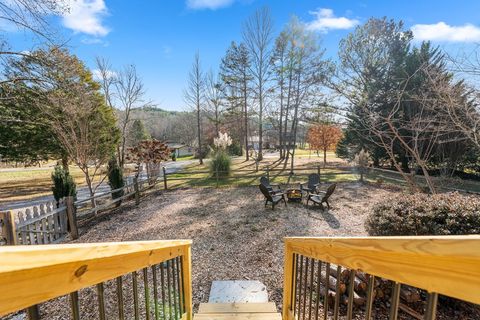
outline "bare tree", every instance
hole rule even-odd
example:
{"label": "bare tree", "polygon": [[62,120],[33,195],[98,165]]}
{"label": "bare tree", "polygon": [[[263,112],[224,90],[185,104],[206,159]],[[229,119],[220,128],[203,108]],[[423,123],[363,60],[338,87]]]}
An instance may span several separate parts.
{"label": "bare tree", "polygon": [[283,151],[282,153],[285,159],[284,165],[286,166],[291,156],[291,169],[293,172],[294,164],[294,159],[300,121],[303,117],[303,110],[310,110],[310,102],[319,92],[326,76],[327,76],[326,63],[323,59],[324,50],[320,48],[318,36],[312,32],[307,30],[303,24],[299,22],[297,18],[293,17],[277,39],[275,54],[273,57],[274,68],[280,99],[280,118],[279,123],[281,135],[281,144]]}
{"label": "bare tree", "polygon": [[187,87],[184,92],[184,97],[186,104],[196,111],[197,125],[197,131],[198,153],[199,160],[200,164],[203,164],[203,158],[202,133],[201,119],[202,109],[204,107],[205,97],[205,77],[201,68],[199,53],[197,52],[195,56],[193,64],[190,72],[189,73]]}
{"label": "bare tree", "polygon": [[222,121],[221,117],[223,112],[222,107],[222,92],[221,83],[217,77],[216,78],[212,70],[210,70],[206,78],[206,88],[207,116],[210,121],[214,123],[216,136],[219,134]]}
{"label": "bare tree", "polygon": [[428,76],[436,95],[439,99],[437,105],[437,111],[445,114],[448,121],[444,123],[443,127],[445,131],[450,131],[455,130],[463,135],[474,144],[477,149],[480,149],[480,88],[479,84],[480,70],[480,44],[476,44],[474,48],[469,52],[463,51],[456,56],[450,55],[446,55],[450,63],[449,67],[457,76],[462,78],[456,82],[450,77],[446,77],[434,72],[429,72]]}
{"label": "bare tree", "polygon": [[259,143],[258,155],[257,160],[262,160],[263,156],[263,114],[266,103],[266,93],[268,89],[267,85],[269,78],[269,73],[271,69],[271,46],[273,38],[273,25],[270,12],[266,6],[261,9],[259,9],[244,23],[243,30],[243,39],[249,51],[251,65],[250,69],[255,83],[255,93],[258,104],[258,117],[259,125],[258,129]]}
{"label": "bare tree", "polygon": [[[15,28],[20,30],[24,30],[32,34],[43,43],[47,43],[50,47],[54,45],[59,46],[58,40],[59,36],[53,30],[50,26],[47,16],[53,14],[59,14],[68,11],[68,2],[65,0],[4,0],[0,2],[0,20],[4,28]],[[29,52],[13,48],[11,43],[3,37],[0,41],[0,58],[6,62],[11,57],[23,57],[30,56]],[[8,81],[19,81],[26,80],[38,81],[46,79],[33,78],[32,75],[24,75],[26,78],[13,78],[3,79],[0,83]]]}
{"label": "bare tree", "polygon": [[132,120],[131,115],[132,110],[136,108],[142,108],[153,105],[151,101],[146,101],[145,98],[146,92],[142,80],[138,74],[135,65],[127,65],[123,70],[118,73],[114,82],[116,93],[116,99],[118,102],[118,107],[122,112],[119,118],[121,137],[121,141],[118,147],[118,159],[119,165],[122,169],[125,163],[126,143],[129,128]]}
{"label": "bare tree", "polygon": [[115,98],[114,85],[117,80],[117,76],[115,72],[114,72],[110,63],[107,59],[100,57],[96,57],[96,64],[98,71],[98,76],[104,96],[106,105],[110,107],[114,107],[113,105],[113,101]]}

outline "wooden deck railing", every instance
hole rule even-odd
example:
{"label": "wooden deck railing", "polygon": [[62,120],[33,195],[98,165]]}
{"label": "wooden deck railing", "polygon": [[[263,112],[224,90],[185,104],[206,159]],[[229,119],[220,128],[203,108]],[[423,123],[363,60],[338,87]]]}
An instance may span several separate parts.
{"label": "wooden deck railing", "polygon": [[[363,307],[357,311],[364,312],[366,319],[376,318],[372,310],[375,294],[374,288],[379,278],[392,281],[390,299],[389,319],[397,319],[400,304],[400,293],[403,285],[425,290],[423,313],[418,313],[425,319],[435,319],[438,294],[477,304],[480,304],[480,236],[450,236],[446,237],[378,237],[356,238],[286,238],[285,245],[283,319],[339,319],[341,302],[346,303],[346,319],[352,319],[355,311],[355,273],[364,275],[367,280],[366,297],[362,302]],[[330,275],[336,275],[338,280],[346,268],[348,286],[342,293],[339,280],[332,285]]]}
{"label": "wooden deck railing", "polygon": [[[50,319],[54,318],[89,319],[93,318],[104,319],[116,318],[121,319],[192,319],[191,268],[191,240],[173,240],[171,241],[150,241],[107,243],[75,244],[35,246],[0,246],[0,317],[27,309],[29,319]],[[67,315],[60,316],[50,313],[56,310],[64,311],[69,308]],[[96,315],[82,313],[84,304]],[[54,301],[50,300],[69,295],[69,304],[64,300]],[[92,286],[97,290],[95,295],[92,290],[84,289]],[[86,303],[82,303],[82,297],[88,298]],[[56,308],[53,302],[63,304]],[[125,298],[127,294],[133,299]]]}

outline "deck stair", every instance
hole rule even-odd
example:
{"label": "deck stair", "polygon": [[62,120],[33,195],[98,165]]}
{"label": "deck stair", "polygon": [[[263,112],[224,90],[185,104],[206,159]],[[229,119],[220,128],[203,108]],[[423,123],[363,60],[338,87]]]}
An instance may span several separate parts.
{"label": "deck stair", "polygon": [[209,298],[209,302],[200,304],[198,313],[194,314],[194,320],[248,320],[252,319],[263,320],[281,320],[281,315],[277,311],[275,303],[268,301],[268,296],[265,285],[258,281],[240,281],[213,281]]}

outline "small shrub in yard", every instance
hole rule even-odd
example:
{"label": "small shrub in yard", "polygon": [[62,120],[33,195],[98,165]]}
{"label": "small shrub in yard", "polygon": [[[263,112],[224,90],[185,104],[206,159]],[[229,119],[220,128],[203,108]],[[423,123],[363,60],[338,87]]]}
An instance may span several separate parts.
{"label": "small shrub in yard", "polygon": [[219,133],[219,136],[216,138],[214,138],[214,144],[215,148],[213,154],[212,159],[210,163],[210,168],[211,172],[214,177],[218,174],[219,177],[224,177],[230,175],[231,159],[228,153],[227,148],[232,144],[232,140],[227,133]]}
{"label": "small shrub in yard", "polygon": [[[115,158],[112,158],[108,163],[108,183],[112,191],[113,190],[118,189],[124,186],[123,173],[121,168],[119,167]],[[124,190],[122,189],[111,193],[113,194],[112,195],[112,199],[115,199],[123,196],[124,194]],[[118,205],[120,205],[120,201],[119,200]]]}
{"label": "small shrub in yard", "polygon": [[215,177],[217,172],[219,177],[224,177],[230,175],[231,160],[230,156],[228,154],[225,150],[219,150],[213,153],[213,157],[210,163],[210,170],[213,176]]}
{"label": "small shrub in yard", "polygon": [[475,234],[480,233],[480,198],[471,196],[465,196],[457,193],[441,194],[432,195],[424,194],[415,194],[411,195],[405,194],[400,195],[393,199],[386,199],[376,204],[365,222],[366,229],[370,235],[381,236],[422,235],[452,235]]}
{"label": "small shrub in yard", "polygon": [[57,203],[57,208],[59,205],[59,201],[63,198],[69,196],[76,197],[77,192],[76,191],[76,185],[74,181],[72,176],[60,165],[56,165],[54,168],[54,172],[52,173],[51,177],[53,184],[52,189],[53,195]]}

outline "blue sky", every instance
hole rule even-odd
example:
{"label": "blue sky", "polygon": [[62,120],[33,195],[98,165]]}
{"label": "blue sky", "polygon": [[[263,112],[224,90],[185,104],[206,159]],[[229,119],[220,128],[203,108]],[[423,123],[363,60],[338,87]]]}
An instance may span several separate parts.
{"label": "blue sky", "polygon": [[[259,7],[269,6],[273,17],[275,33],[279,32],[293,14],[321,34],[328,57],[335,57],[340,39],[371,17],[388,17],[404,21],[406,28],[413,30],[417,40],[430,40],[451,52],[472,48],[474,43],[480,43],[480,0],[464,1],[460,0],[374,1],[320,1],[304,0],[300,1],[260,0],[155,0],[130,1],[112,0],[71,0],[71,8],[69,13],[59,17],[50,17],[52,23],[72,52],[77,55],[93,70],[96,55],[107,58],[116,69],[128,64],[135,64],[145,83],[149,98],[153,100],[162,108],[170,110],[184,110],[183,93],[187,75],[195,53],[199,51],[204,70],[217,70],[219,62],[232,40],[241,41],[242,22]],[[32,49],[31,38],[26,34],[10,30],[5,33],[18,49],[27,50]]]}

